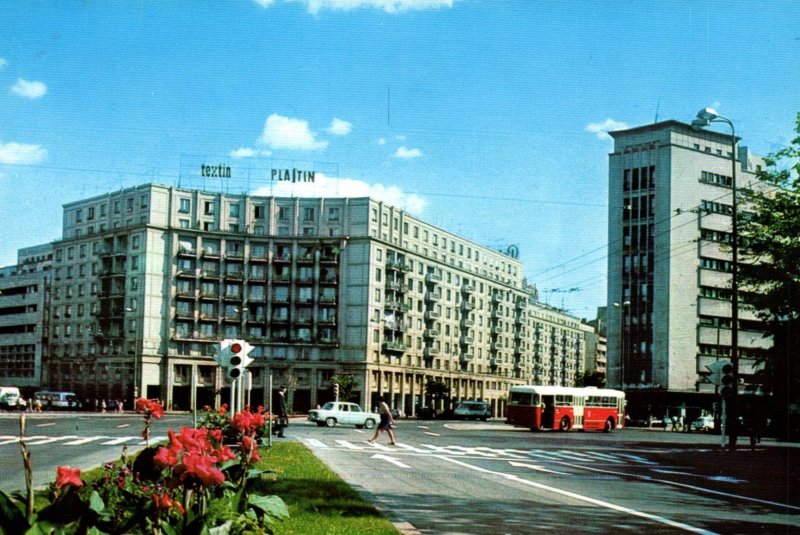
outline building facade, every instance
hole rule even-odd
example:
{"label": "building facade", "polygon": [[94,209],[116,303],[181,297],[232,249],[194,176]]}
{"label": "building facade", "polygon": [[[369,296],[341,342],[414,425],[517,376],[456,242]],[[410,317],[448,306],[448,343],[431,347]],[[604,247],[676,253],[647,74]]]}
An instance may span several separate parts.
{"label": "building facade", "polygon": [[[609,241],[607,311],[608,315],[608,384],[630,391],[669,394],[667,403],[695,403],[693,393],[714,394],[714,386],[705,380],[708,364],[731,356],[731,302],[732,136],[703,130],[675,121],[667,121],[611,133],[615,146],[609,160]],[[754,354],[770,342],[762,337],[754,310],[740,305],[740,376],[749,383],[756,372]],[[737,187],[763,187],[755,181],[755,171],[762,161],[740,146],[735,154]]]}
{"label": "building facade", "polygon": [[0,383],[20,387],[25,395],[30,395],[30,392],[42,383],[43,356],[47,353],[47,337],[49,294],[49,270],[52,259],[52,248],[48,245],[20,249],[17,265],[0,268]]}
{"label": "building facade", "polygon": [[524,281],[520,261],[424,222],[394,207],[370,198],[283,198],[228,194],[147,184],[64,205],[62,239],[53,243],[46,352],[43,359],[42,383],[50,388],[75,392],[83,399],[148,397],[163,399],[171,408],[188,409],[227,401],[229,385],[214,359],[220,339],[243,338],[255,346],[248,397],[254,406],[269,399],[268,383],[288,385],[295,410],[302,411],[332,398],[332,379],[341,374],[352,374],[359,384],[354,397],[370,407],[383,395],[406,415],[427,404],[425,385],[430,379],[447,384],[453,399],[482,399],[491,403],[495,414],[502,416],[509,386],[523,383],[572,385],[583,372],[586,346],[580,320],[538,302]]}

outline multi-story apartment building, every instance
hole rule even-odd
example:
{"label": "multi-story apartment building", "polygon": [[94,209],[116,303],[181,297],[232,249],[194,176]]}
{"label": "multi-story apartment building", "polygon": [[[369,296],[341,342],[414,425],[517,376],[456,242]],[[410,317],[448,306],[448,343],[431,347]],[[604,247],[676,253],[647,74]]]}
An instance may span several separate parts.
{"label": "multi-story apartment building", "polygon": [[509,385],[527,383],[572,385],[583,370],[585,343],[579,320],[536,301],[524,283],[519,260],[440,229],[387,204],[368,198],[287,198],[235,195],[147,184],[64,205],[63,238],[53,244],[50,336],[45,382],[52,388],[74,391],[84,398],[132,398],[135,394],[161,398],[171,406],[185,409],[226,400],[228,383],[213,359],[219,339],[242,338],[254,345],[250,399],[255,406],[269,397],[267,377],[290,387],[295,410],[304,410],[331,398],[332,377],[350,373],[359,381],[356,395],[367,407],[388,394],[393,405],[410,415],[426,399],[425,385],[430,378],[447,384],[454,399],[474,398],[490,401],[496,414],[502,414]]}
{"label": "multi-story apartment building", "polygon": [[[710,408],[714,386],[703,379],[708,364],[731,355],[731,295],[732,136],[708,130],[698,130],[677,121],[667,121],[611,133],[615,145],[609,161],[609,193],[608,325],[608,384],[626,389],[631,399],[643,398],[640,405],[699,405]],[[763,338],[754,311],[743,304],[739,316],[740,376],[748,383],[755,371],[754,353],[771,342]],[[755,171],[762,161],[740,146],[735,156],[738,187],[763,187],[755,180]],[[636,403],[629,402],[629,407],[636,411]]]}
{"label": "multi-story apartment building", "polygon": [[18,264],[0,269],[0,383],[18,386],[30,396],[30,391],[41,384],[43,357],[47,351],[48,301],[49,269],[52,258],[52,249],[49,244],[21,249],[18,253]]}

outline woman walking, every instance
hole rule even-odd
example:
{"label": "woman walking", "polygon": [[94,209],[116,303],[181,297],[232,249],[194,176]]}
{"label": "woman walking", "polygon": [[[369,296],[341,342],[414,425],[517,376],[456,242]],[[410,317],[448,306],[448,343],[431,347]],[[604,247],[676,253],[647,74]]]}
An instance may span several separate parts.
{"label": "woman walking", "polygon": [[373,437],[369,441],[369,443],[374,444],[376,440],[383,431],[387,432],[391,440],[390,444],[395,446],[396,442],[395,435],[393,430],[395,423],[391,414],[391,410],[386,402],[382,400],[379,406],[380,423],[377,428]]}

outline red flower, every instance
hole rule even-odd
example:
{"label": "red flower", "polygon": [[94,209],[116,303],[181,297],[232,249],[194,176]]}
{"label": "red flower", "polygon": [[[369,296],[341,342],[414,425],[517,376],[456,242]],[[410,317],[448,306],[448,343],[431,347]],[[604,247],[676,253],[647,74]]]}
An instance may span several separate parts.
{"label": "red flower", "polygon": [[155,400],[150,400],[143,398],[138,398],[135,402],[135,412],[145,414],[145,416],[151,416],[156,419],[160,419],[164,414],[163,407]]}
{"label": "red flower", "polygon": [[208,455],[200,453],[188,452],[184,454],[182,461],[187,473],[192,476],[205,486],[209,486],[222,484],[225,480],[224,475],[219,469],[214,466],[213,459]]}
{"label": "red flower", "polygon": [[250,461],[255,462],[260,461],[260,457],[258,453],[257,441],[250,436],[243,436],[241,443],[241,449],[244,454],[247,455]]}
{"label": "red flower", "polygon": [[218,414],[220,415],[224,415],[226,414],[228,409],[228,405],[227,404],[223,404],[217,411]]}
{"label": "red flower", "polygon": [[80,478],[80,468],[72,468],[69,466],[59,466],[57,469],[57,477],[55,483],[56,488],[62,488],[68,485],[72,485],[76,487],[82,487],[83,483]]}
{"label": "red flower", "polygon": [[153,494],[154,503],[157,509],[165,510],[169,510],[173,507],[177,509],[183,514],[185,514],[185,511],[182,505],[178,501],[174,500],[167,494]]}

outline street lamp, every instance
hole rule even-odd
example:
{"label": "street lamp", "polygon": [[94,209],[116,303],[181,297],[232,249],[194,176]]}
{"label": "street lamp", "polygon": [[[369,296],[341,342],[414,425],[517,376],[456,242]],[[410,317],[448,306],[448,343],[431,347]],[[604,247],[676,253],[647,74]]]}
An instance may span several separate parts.
{"label": "street lamp", "polygon": [[[133,321],[135,322],[134,337],[134,360],[133,383],[133,389],[132,396],[133,394],[132,409],[135,410],[136,399],[139,397],[139,375],[139,357],[140,353],[139,346],[139,324],[138,315],[134,315]],[[130,307],[126,307],[126,311],[134,314],[138,311],[135,305]]]}
{"label": "street lamp", "polygon": [[732,269],[731,288],[732,294],[731,317],[731,362],[733,369],[733,378],[734,382],[727,409],[727,428],[729,439],[729,447],[735,448],[737,440],[737,406],[739,369],[738,334],[738,310],[739,306],[738,285],[738,220],[736,170],[736,148],[737,140],[734,126],[731,120],[719,114],[711,108],[704,108],[698,112],[696,117],[692,122],[692,127],[698,129],[704,128],[715,122],[723,122],[730,126],[731,132],[731,155],[732,173],[731,178],[732,200],[732,242],[731,246],[732,258]]}
{"label": "street lamp", "polygon": [[626,359],[625,347],[624,312],[624,308],[630,306],[630,301],[626,300],[621,303],[617,302],[613,303],[614,307],[620,308],[620,318],[619,322],[620,342],[619,344],[620,348],[619,353],[620,387],[624,390],[625,376],[625,357]]}

